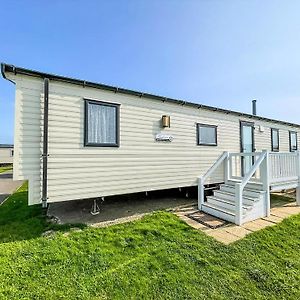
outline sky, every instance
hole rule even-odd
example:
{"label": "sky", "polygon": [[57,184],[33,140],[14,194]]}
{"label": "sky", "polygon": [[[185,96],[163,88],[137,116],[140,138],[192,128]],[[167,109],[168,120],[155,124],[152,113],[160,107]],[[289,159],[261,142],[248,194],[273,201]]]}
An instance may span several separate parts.
{"label": "sky", "polygon": [[[147,0],[67,1],[46,0],[8,1],[0,0],[1,7],[0,46],[0,61],[22,67],[126,88],[248,113],[251,113],[251,100],[256,98],[258,115],[300,124],[300,1],[254,0]],[[14,85],[0,77],[0,143],[13,143],[14,121]]]}

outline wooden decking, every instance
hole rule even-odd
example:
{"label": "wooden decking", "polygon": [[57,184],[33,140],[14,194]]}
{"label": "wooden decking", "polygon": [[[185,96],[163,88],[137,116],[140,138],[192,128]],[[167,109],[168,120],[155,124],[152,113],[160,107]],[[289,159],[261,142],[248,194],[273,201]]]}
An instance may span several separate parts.
{"label": "wooden decking", "polygon": [[188,206],[182,207],[173,212],[189,225],[194,228],[203,232],[221,242],[225,244],[229,244],[243,238],[247,235],[254,232],[267,227],[275,225],[279,223],[285,218],[300,213],[300,206],[297,206],[295,201],[291,202],[277,201],[273,201],[271,209],[271,213],[269,217],[266,217],[245,223],[240,226],[230,223],[224,225],[213,229],[210,227],[203,224],[207,221],[212,223],[217,223],[218,219],[214,221],[212,216],[208,216],[203,212],[203,222],[199,223],[188,216],[198,211],[197,206]]}
{"label": "wooden decking", "polygon": [[[300,205],[300,151],[292,152],[271,152],[266,149],[261,152],[243,153],[232,153],[225,151],[208,170],[204,175],[198,177],[198,209],[206,213],[230,222],[234,223],[239,226],[264,217],[270,215],[271,211],[270,192],[277,192],[283,190],[296,189],[296,196],[298,205]],[[214,172],[222,166],[224,167],[223,182],[219,187],[213,191],[213,195],[206,195],[205,190],[206,181],[214,177]],[[261,221],[259,223],[266,223]]]}

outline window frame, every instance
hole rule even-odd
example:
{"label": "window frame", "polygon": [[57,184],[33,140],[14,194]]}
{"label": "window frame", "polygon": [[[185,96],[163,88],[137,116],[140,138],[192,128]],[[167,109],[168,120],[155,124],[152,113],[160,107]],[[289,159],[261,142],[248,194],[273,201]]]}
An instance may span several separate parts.
{"label": "window frame", "polygon": [[[280,136],[279,129],[277,128],[271,128],[271,151],[274,152],[279,152],[280,150]],[[273,133],[274,131],[277,132],[278,138],[278,149],[274,147],[273,142],[274,141],[273,138]]]}
{"label": "window frame", "polygon": [[[196,134],[197,132],[197,145],[200,146],[211,146],[215,147],[218,146],[218,126],[216,125],[206,124],[200,123],[196,123],[197,127]],[[214,128],[215,130],[215,142],[214,144],[208,143],[201,143],[200,140],[200,127]]]}
{"label": "window frame", "polygon": [[[84,98],[84,146],[87,147],[119,147],[120,145],[120,104],[96,100],[88,99]],[[107,106],[116,108],[116,122],[115,126],[116,130],[116,142],[114,143],[94,143],[88,142],[88,106],[89,104],[96,105]]]}
{"label": "window frame", "polygon": [[[289,131],[289,146],[290,152],[296,152],[298,149],[298,133],[295,131]],[[291,137],[292,134],[295,134],[296,138],[296,147],[295,151],[293,148],[292,150]]]}

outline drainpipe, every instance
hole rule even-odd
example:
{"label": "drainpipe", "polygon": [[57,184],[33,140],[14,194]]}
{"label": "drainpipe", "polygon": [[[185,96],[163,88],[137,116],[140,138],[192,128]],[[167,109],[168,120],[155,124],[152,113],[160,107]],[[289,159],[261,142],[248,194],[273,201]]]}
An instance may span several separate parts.
{"label": "drainpipe", "polygon": [[252,113],[255,117],[257,115],[257,111],[256,106],[257,100],[252,100]]}
{"label": "drainpipe", "polygon": [[47,208],[47,174],[48,154],[48,116],[49,96],[49,80],[48,78],[44,78],[44,110],[43,131],[43,145],[42,162],[43,166],[42,171],[42,206],[43,208]]}

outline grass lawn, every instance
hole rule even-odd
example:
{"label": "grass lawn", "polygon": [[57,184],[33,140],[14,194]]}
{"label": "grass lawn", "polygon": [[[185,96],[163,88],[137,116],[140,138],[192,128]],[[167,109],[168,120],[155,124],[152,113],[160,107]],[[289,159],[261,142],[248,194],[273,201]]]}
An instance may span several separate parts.
{"label": "grass lawn", "polygon": [[[165,212],[155,213],[135,222],[98,229],[82,227],[82,232],[68,232],[69,226],[49,225],[39,207],[26,207],[27,193],[25,185],[20,190],[8,199],[0,208],[0,299],[277,299],[300,299],[300,215],[289,218],[280,224],[249,235],[244,239],[229,246],[222,245],[204,234],[192,229],[172,214]],[[50,228],[56,230],[55,235],[48,237],[41,237],[41,233]]]}
{"label": "grass lawn", "polygon": [[9,166],[0,166],[0,173],[2,173],[9,170],[12,170],[13,166],[12,168],[12,165],[7,165]]}

